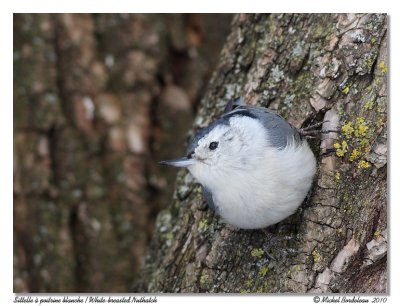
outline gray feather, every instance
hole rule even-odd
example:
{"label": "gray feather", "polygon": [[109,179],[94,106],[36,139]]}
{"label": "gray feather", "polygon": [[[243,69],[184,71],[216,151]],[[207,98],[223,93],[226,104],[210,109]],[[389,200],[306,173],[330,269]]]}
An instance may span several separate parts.
{"label": "gray feather", "polygon": [[206,202],[209,207],[210,208],[217,212],[217,208],[213,201],[212,194],[210,190],[203,186],[202,185],[203,189],[203,196],[206,201]]}
{"label": "gray feather", "polygon": [[193,153],[198,144],[198,141],[201,139],[211,131],[215,127],[222,124],[229,125],[229,118],[225,118],[223,117],[219,119],[211,123],[211,124],[206,127],[202,129],[195,135],[187,149],[187,151],[186,153],[188,156]]}
{"label": "gray feather", "polygon": [[247,116],[258,120],[261,122],[268,132],[271,145],[279,149],[283,149],[287,146],[288,142],[294,140],[295,144],[298,144],[303,140],[297,129],[291,125],[283,118],[271,110],[261,107],[244,105],[243,99],[239,98],[228,103],[221,118],[213,122],[208,126],[202,129],[197,133],[188,147],[187,152],[188,156],[192,154],[197,146],[199,140],[209,133],[215,126],[222,125],[229,125],[229,119],[235,116]]}
{"label": "gray feather", "polygon": [[227,117],[231,117],[239,115],[248,116],[255,119],[259,120],[261,122],[268,132],[270,140],[272,146],[282,149],[286,147],[289,141],[293,139],[296,144],[301,143],[301,136],[296,128],[291,125],[279,115],[268,109],[260,107],[252,106],[244,106],[244,105],[236,108],[232,111],[224,115],[221,119]]}
{"label": "gray feather", "polygon": [[228,113],[240,106],[245,106],[245,105],[244,101],[242,97],[240,97],[234,100],[229,101],[225,107],[223,113],[224,114]]}

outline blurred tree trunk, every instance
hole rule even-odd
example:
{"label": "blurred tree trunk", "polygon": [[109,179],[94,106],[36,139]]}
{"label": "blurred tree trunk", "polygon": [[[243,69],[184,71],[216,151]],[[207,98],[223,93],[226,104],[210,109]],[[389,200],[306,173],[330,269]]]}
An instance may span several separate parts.
{"label": "blurred tree trunk", "polygon": [[[213,69],[229,30],[231,16],[227,14],[219,15],[218,20],[214,15],[127,14],[14,14],[14,292],[126,292],[130,290],[144,259],[145,250],[154,227],[154,218],[169,200],[174,187],[165,183],[177,174],[169,169],[161,170],[155,164],[163,156],[181,154],[186,134],[192,123],[193,112]],[[178,118],[186,118],[178,125],[171,126],[171,122],[178,122]],[[173,147],[166,148],[165,143],[173,143]]]}
{"label": "blurred tree trunk", "polygon": [[[205,126],[220,114],[226,102],[235,97],[243,95],[248,104],[265,106],[275,110],[297,127],[303,127],[326,120],[323,129],[340,129],[342,133],[325,135],[322,140],[309,141],[318,159],[319,169],[309,196],[295,215],[268,229],[270,238],[261,231],[239,230],[226,225],[211,210],[206,209],[199,186],[185,170],[179,172],[176,188],[171,206],[159,214],[154,234],[137,290],[153,292],[365,292],[387,292],[387,200],[386,196],[387,178],[386,156],[387,80],[388,59],[387,48],[387,16],[382,14],[287,14],[273,15],[237,15],[234,19],[231,33],[224,47],[218,67],[202,100],[193,130]],[[277,260],[270,259],[266,254],[267,249]]]}

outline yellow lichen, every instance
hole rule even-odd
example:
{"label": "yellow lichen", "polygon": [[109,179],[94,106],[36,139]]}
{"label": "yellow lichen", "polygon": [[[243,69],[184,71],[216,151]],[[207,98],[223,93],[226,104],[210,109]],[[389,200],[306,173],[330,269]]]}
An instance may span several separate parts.
{"label": "yellow lichen", "polygon": [[208,223],[207,219],[202,219],[201,221],[200,219],[199,225],[200,226],[198,226],[200,230],[206,230],[208,227]]}
{"label": "yellow lichen", "polygon": [[372,100],[367,101],[364,105],[364,108],[368,110],[372,110],[372,109],[374,105],[374,101]]}
{"label": "yellow lichen", "polygon": [[365,147],[369,145],[369,141],[366,139],[362,139],[361,142],[361,147]]}
{"label": "yellow lichen", "polygon": [[268,273],[269,269],[268,267],[265,266],[261,267],[261,268],[259,272],[259,275],[263,277]]}
{"label": "yellow lichen", "polygon": [[353,132],[356,137],[362,137],[366,135],[368,129],[369,129],[368,125],[365,121],[365,117],[357,117],[356,120],[356,125],[354,129],[353,124],[351,121],[342,126],[342,130],[347,139],[348,139],[352,136]]}
{"label": "yellow lichen", "polygon": [[340,172],[336,172],[335,175],[335,177],[336,181],[340,181],[341,176]]}
{"label": "yellow lichen", "polygon": [[361,156],[361,152],[357,149],[353,149],[353,150],[350,155],[349,159],[351,162],[356,160],[357,159]]}
{"label": "yellow lichen", "polygon": [[245,283],[246,287],[252,287],[254,283],[255,282],[251,279],[248,279]]}
{"label": "yellow lichen", "polygon": [[173,233],[172,232],[168,232],[165,236],[165,237],[167,241],[171,241],[173,238]]}
{"label": "yellow lichen", "polygon": [[386,74],[388,69],[384,61],[382,61],[379,63],[379,67],[383,76],[384,75]]}
{"label": "yellow lichen", "polygon": [[346,138],[349,139],[352,135],[353,131],[354,132],[353,124],[352,122],[348,122],[344,124],[341,129]]}
{"label": "yellow lichen", "polygon": [[380,236],[381,235],[381,231],[377,230],[374,234],[374,238],[375,236],[376,238]]}
{"label": "yellow lichen", "polygon": [[343,157],[344,155],[344,154],[343,150],[339,149],[336,150],[336,155],[339,157]]}
{"label": "yellow lichen", "polygon": [[319,262],[321,258],[321,257],[317,250],[314,250],[312,253],[313,258],[315,263]]}
{"label": "yellow lichen", "polygon": [[371,166],[370,163],[364,160],[362,160],[359,162],[357,167],[360,169],[365,169],[370,167]]}
{"label": "yellow lichen", "polygon": [[323,27],[319,26],[318,26],[315,32],[315,36],[317,37],[321,37],[323,33],[324,34],[325,33],[325,29]]}
{"label": "yellow lichen", "polygon": [[347,151],[347,143],[344,139],[342,142],[342,144],[336,143],[334,144],[334,148],[336,148],[336,155],[340,157],[343,157],[344,155]]}
{"label": "yellow lichen", "polygon": [[209,277],[207,274],[202,274],[200,278],[200,283],[202,284],[206,283]]}
{"label": "yellow lichen", "polygon": [[251,256],[253,257],[257,257],[259,258],[263,256],[264,255],[264,251],[260,248],[256,249],[258,248],[254,249],[251,252]]}
{"label": "yellow lichen", "polygon": [[350,91],[350,89],[352,86],[353,85],[352,82],[349,82],[349,83],[345,85],[345,86],[342,90],[343,93],[347,95]]}
{"label": "yellow lichen", "polygon": [[361,140],[361,145],[360,145],[362,150],[364,150],[364,153],[368,153],[369,152],[371,148],[368,140],[364,138],[364,139]]}
{"label": "yellow lichen", "polygon": [[364,124],[359,124],[361,125],[358,125],[356,130],[355,131],[355,136],[357,137],[361,137],[366,136],[367,131],[369,128],[368,126]]}
{"label": "yellow lichen", "polygon": [[343,88],[342,92],[347,95],[348,94],[350,90],[350,86],[347,86]]}
{"label": "yellow lichen", "polygon": [[[352,163],[354,162],[358,169],[363,169],[368,168],[371,166],[366,160],[362,160],[364,155],[370,152],[371,148],[371,143],[372,131],[369,121],[362,116],[360,116],[351,121],[345,121],[341,128],[341,139],[336,142],[333,146],[335,148],[337,157],[343,157],[345,161]],[[372,100],[366,103],[366,108],[372,108],[374,103]],[[335,177],[338,182],[340,179],[340,173],[334,173]],[[378,120],[378,124],[383,122]],[[379,108],[379,102],[376,107]]]}

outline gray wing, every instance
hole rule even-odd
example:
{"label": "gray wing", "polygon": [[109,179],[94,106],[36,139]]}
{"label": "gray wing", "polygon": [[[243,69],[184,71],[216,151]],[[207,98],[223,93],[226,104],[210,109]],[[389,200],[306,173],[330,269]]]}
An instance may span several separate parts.
{"label": "gray wing", "polygon": [[238,115],[242,115],[251,117],[256,119],[260,121],[267,130],[269,134],[270,138],[271,145],[277,148],[283,149],[287,146],[288,142],[293,140],[297,144],[301,143],[302,138],[297,129],[290,124],[280,116],[272,111],[261,107],[240,105],[230,112],[224,115],[223,114],[223,118]]}
{"label": "gray wing", "polygon": [[206,201],[207,205],[212,209],[217,212],[217,208],[213,201],[212,194],[210,190],[203,186],[202,185],[203,191],[203,196]]}
{"label": "gray wing", "polygon": [[242,97],[238,97],[240,98],[237,98],[228,102],[224,109],[223,114],[229,113],[230,112],[240,106],[245,106],[245,105],[244,101]]}
{"label": "gray wing", "polygon": [[227,103],[224,112],[220,118],[198,132],[192,140],[187,149],[187,155],[191,155],[194,151],[198,144],[198,141],[212,130],[215,126],[223,124],[229,125],[229,120],[232,116],[239,115],[247,116],[259,120],[268,131],[269,133],[271,145],[277,148],[282,149],[286,147],[289,141],[294,140],[295,144],[301,144],[302,138],[297,129],[291,125],[283,118],[271,110],[261,107],[245,105],[242,98],[238,98]]}

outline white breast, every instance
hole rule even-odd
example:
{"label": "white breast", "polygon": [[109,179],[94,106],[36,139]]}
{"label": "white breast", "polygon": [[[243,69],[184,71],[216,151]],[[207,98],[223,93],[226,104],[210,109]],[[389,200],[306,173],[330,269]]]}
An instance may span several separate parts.
{"label": "white breast", "polygon": [[297,147],[289,146],[282,151],[276,150],[272,150],[266,153],[264,159],[251,170],[231,173],[227,172],[224,178],[224,184],[220,184],[221,188],[212,191],[214,203],[218,207],[220,215],[228,223],[246,229],[250,229],[263,228],[281,221],[295,212],[295,211],[301,204],[311,186],[315,170],[315,159],[311,150],[306,142]]}

